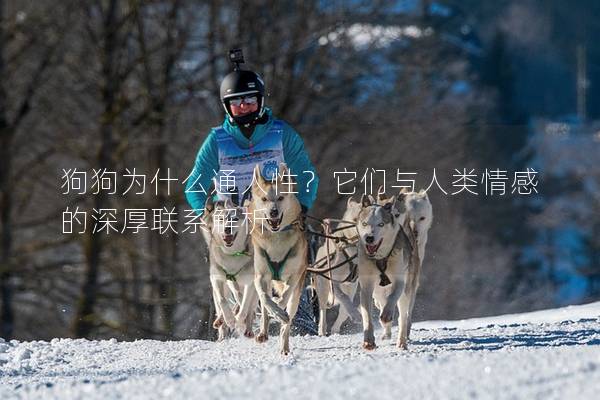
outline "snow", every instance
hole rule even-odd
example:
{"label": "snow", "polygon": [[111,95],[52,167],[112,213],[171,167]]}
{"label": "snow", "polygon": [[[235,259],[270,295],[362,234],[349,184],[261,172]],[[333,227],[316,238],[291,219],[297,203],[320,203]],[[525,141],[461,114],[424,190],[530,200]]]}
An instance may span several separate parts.
{"label": "snow", "polygon": [[393,341],[378,341],[378,348],[370,353],[361,349],[361,334],[291,338],[292,356],[284,357],[278,353],[275,337],[262,346],[241,338],[218,343],[196,340],[165,342],[146,340],[131,342],[55,339],[49,342],[0,342],[0,398],[75,399],[124,399],[242,398],[347,399],[351,398],[438,399],[490,398],[594,399],[600,391],[600,302],[590,304],[530,313],[455,321],[429,321],[414,324],[410,349],[404,352],[396,348]]}
{"label": "snow", "polygon": [[358,49],[364,49],[373,46],[377,48],[383,48],[387,47],[393,42],[399,40],[404,37],[415,39],[430,35],[434,32],[430,27],[424,30],[419,27],[414,25],[403,26],[388,26],[358,23],[354,23],[347,27],[341,27],[319,38],[318,41],[319,45],[324,46],[330,44],[337,46],[342,45],[342,38],[348,38],[354,47]]}

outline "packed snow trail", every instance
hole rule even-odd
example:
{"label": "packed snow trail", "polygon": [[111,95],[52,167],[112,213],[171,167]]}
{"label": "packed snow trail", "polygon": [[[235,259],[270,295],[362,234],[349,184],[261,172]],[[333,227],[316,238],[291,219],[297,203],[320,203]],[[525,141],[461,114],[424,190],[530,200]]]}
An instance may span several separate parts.
{"label": "packed snow trail", "polygon": [[217,343],[195,340],[168,342],[144,340],[129,342],[55,339],[50,342],[0,342],[0,398],[68,399],[72,398],[99,399],[121,398],[126,399],[242,398],[347,399],[359,398],[394,399],[536,398],[545,399],[597,399],[600,392],[600,303],[532,313],[457,321],[434,321],[415,324],[409,351],[401,351],[395,347],[395,341],[378,341],[378,349],[369,352],[361,349],[361,334],[320,337],[291,337],[292,356],[284,357],[278,353],[277,338],[272,338],[261,346],[244,337]]}

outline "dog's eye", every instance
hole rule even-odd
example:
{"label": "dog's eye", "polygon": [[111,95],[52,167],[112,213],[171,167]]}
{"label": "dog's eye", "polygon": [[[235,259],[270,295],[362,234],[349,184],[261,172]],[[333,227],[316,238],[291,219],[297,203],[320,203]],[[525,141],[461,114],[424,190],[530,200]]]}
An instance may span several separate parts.
{"label": "dog's eye", "polygon": [[425,217],[422,217],[418,220],[422,221],[425,220]]}
{"label": "dog's eye", "polygon": [[383,221],[382,223],[379,223],[378,225],[379,227],[383,227],[384,225]]}
{"label": "dog's eye", "polygon": [[266,197],[262,197],[262,201],[265,202],[267,201],[267,198]]}
{"label": "dog's eye", "polygon": [[232,218],[233,223],[234,222],[238,222],[239,220],[239,218],[235,217],[236,218]]}
{"label": "dog's eye", "polygon": [[284,197],[283,196],[279,196],[277,200],[278,201],[283,201],[284,199]]}

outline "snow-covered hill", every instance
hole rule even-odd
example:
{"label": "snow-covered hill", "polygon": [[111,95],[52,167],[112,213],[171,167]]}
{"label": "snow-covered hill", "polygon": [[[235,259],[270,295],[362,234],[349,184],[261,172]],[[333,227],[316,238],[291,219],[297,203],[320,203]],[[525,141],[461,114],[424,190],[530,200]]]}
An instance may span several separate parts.
{"label": "snow-covered hill", "polygon": [[80,399],[147,399],[162,398],[245,399],[250,398],[273,399],[352,399],[356,398],[391,399],[451,399],[484,398],[597,399],[600,393],[600,302],[533,313],[456,321],[436,321],[415,323],[410,350],[400,352],[391,341],[378,341],[379,348],[370,352],[360,349],[361,335],[336,335],[328,337],[291,337],[292,356],[283,357],[278,354],[275,337],[262,346],[247,339],[234,339],[221,343],[194,340],[166,342],[144,340],[129,342],[56,339],[49,342],[0,342],[0,398]]}

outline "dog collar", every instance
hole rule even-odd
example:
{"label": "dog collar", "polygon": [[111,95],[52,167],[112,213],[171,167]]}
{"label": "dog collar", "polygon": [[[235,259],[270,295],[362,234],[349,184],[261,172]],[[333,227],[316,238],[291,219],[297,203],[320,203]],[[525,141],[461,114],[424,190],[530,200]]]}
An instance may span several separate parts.
{"label": "dog collar", "polygon": [[251,256],[253,255],[249,253],[249,243],[248,243],[245,249],[241,251],[240,251],[230,254],[227,255],[235,257],[246,256]]}

